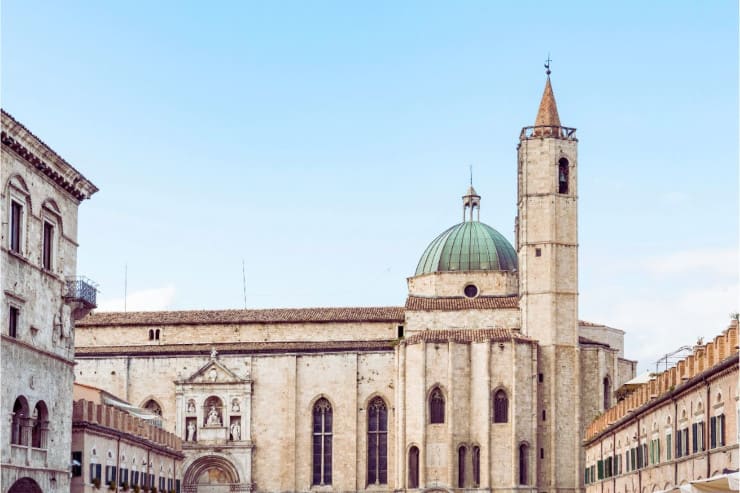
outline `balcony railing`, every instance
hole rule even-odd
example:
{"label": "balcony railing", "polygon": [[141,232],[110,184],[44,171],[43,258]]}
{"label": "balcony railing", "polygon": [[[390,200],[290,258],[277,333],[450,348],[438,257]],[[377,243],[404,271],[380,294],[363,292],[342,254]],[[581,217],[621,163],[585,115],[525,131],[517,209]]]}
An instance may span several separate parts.
{"label": "balcony railing", "polygon": [[92,309],[97,307],[96,296],[97,298],[97,289],[94,283],[89,279],[82,277],[77,277],[73,278],[68,278],[66,282],[66,288],[65,299],[69,302],[78,302],[86,309]]}
{"label": "balcony railing", "polygon": [[567,127],[557,126],[549,126],[543,125],[541,126],[532,126],[523,128],[520,134],[520,140],[526,140],[536,138],[551,137],[566,140],[577,140],[576,135],[576,129]]}

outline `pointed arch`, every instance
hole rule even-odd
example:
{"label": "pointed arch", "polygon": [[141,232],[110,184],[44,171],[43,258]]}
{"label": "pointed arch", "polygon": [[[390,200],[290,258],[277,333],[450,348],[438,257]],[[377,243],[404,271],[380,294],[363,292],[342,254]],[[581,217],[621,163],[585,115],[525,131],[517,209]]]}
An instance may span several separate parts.
{"label": "pointed arch", "polygon": [[367,447],[368,451],[367,462],[367,484],[387,484],[387,460],[388,438],[388,408],[383,398],[379,396],[374,396],[367,407],[368,424],[367,433]]}
{"label": "pointed arch", "polygon": [[429,415],[429,424],[441,424],[445,422],[445,397],[440,385],[435,385],[431,390],[428,397]]}
{"label": "pointed arch", "polygon": [[507,393],[503,388],[499,388],[492,393],[492,407],[493,423],[508,423],[508,415],[509,401]]}
{"label": "pointed arch", "polygon": [[312,413],[312,485],[332,485],[332,464],[333,416],[333,408],[328,399],[321,397],[314,403]]}

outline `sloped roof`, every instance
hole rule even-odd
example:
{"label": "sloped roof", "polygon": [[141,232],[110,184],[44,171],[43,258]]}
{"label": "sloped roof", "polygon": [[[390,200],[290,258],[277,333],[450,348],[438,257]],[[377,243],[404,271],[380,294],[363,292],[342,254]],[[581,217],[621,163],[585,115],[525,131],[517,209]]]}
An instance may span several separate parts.
{"label": "sloped roof", "polygon": [[220,324],[255,323],[292,323],[309,322],[318,323],[341,322],[402,322],[404,318],[404,307],[332,307],[326,308],[224,310],[162,311],[142,312],[94,312],[77,322],[76,327],[107,326],[123,326]]}

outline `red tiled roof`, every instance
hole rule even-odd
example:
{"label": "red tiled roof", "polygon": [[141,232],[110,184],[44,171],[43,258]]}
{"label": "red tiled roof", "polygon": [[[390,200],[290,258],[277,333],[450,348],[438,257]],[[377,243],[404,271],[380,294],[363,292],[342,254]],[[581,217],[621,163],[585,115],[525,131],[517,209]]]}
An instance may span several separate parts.
{"label": "red tiled roof", "polygon": [[515,341],[520,342],[536,342],[535,340],[516,331],[511,329],[497,328],[491,329],[462,329],[440,330],[427,330],[416,333],[404,339],[404,344],[418,344],[424,342],[449,342],[449,341],[461,343],[482,342],[492,341],[497,342]]}
{"label": "red tiled roof", "polygon": [[412,296],[408,296],[406,303],[405,308],[409,310],[430,311],[457,310],[480,309],[495,309],[518,308],[518,297],[514,296],[506,297],[491,297],[481,296],[474,298],[459,297],[439,298],[431,298]]}
{"label": "red tiled roof", "polygon": [[76,323],[77,327],[110,326],[184,325],[253,323],[288,323],[311,322],[319,323],[336,322],[404,322],[404,309],[400,307],[347,307],[345,308],[320,308],[229,310],[170,311],[150,312],[106,312],[92,313]]}
{"label": "red tiled roof", "polygon": [[340,352],[392,351],[394,345],[393,341],[383,340],[371,340],[367,341],[330,341],[252,342],[189,344],[176,344],[123,346],[75,347],[75,358],[115,356],[144,355],[148,356],[165,355],[209,355],[214,347],[221,354],[252,354],[301,352],[306,353]]}

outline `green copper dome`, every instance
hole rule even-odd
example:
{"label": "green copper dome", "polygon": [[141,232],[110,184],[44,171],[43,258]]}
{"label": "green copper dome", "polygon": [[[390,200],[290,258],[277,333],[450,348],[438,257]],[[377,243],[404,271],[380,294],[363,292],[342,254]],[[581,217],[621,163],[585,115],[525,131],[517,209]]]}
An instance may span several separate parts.
{"label": "green copper dome", "polygon": [[512,271],[517,270],[517,255],[514,249],[504,236],[488,225],[475,221],[467,221],[458,224],[448,229],[435,238],[426,249],[418,264],[415,275],[425,274],[434,272],[487,270],[496,271]]}

